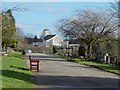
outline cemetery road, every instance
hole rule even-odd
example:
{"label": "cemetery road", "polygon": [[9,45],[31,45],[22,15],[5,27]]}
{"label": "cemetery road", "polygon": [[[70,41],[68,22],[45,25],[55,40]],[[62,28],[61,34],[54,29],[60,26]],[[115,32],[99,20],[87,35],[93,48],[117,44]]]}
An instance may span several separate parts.
{"label": "cemetery road", "polygon": [[30,53],[32,54],[28,54],[25,56],[28,66],[29,64],[29,62],[28,55],[32,55],[32,58],[39,59],[40,59],[40,72],[33,71],[32,74],[34,79],[35,79],[37,86],[37,88],[90,88],[118,88],[118,76],[114,74],[110,73],[97,69],[93,67],[82,65],[73,62],[69,62],[66,60],[58,57],[46,55],[44,54]]}

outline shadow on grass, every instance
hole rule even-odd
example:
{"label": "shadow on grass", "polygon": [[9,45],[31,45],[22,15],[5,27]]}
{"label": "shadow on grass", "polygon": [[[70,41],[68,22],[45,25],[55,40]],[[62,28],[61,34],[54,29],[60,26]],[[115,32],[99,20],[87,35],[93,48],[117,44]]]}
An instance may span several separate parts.
{"label": "shadow on grass", "polygon": [[32,80],[31,75],[30,74],[26,74],[21,72],[18,72],[10,70],[2,70],[2,76],[9,77],[9,78],[13,78],[25,81],[29,83],[35,84]]}
{"label": "shadow on grass", "polygon": [[10,66],[11,67],[17,69],[28,71],[30,70],[27,68],[22,67]]}

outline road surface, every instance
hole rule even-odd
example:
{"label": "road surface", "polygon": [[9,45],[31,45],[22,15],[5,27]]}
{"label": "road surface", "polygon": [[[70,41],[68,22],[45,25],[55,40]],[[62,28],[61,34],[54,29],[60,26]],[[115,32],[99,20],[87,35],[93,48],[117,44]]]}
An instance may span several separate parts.
{"label": "road surface", "polygon": [[31,54],[27,54],[26,57],[27,64],[29,65],[29,62],[28,55],[32,55],[32,58],[39,59],[40,59],[40,72],[33,71],[32,74],[34,79],[36,80],[37,88],[90,88],[118,88],[118,76],[114,74],[109,73],[95,68],[93,67],[82,65],[73,62],[69,62],[64,59],[53,56],[49,56],[44,54],[37,54],[33,53]]}

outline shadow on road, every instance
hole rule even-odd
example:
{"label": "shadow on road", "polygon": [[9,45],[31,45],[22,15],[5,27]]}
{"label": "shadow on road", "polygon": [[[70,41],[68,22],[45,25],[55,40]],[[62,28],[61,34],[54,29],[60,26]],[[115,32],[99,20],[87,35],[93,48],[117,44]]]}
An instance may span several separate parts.
{"label": "shadow on road", "polygon": [[[72,70],[75,70],[75,68],[79,67],[88,68],[90,67],[86,66],[74,66],[74,64],[69,63],[69,64],[54,62],[49,64],[51,64],[51,66],[47,66],[50,67],[52,70],[53,68],[53,73],[48,74],[49,72],[49,68],[46,68],[45,69],[48,73],[41,72],[33,75],[34,78],[37,83],[36,83],[38,88],[52,88],[52,89],[53,90],[53,88],[63,88],[62,90],[66,90],[66,88],[70,89],[71,88],[79,88],[74,90],[118,90],[118,86],[120,86],[119,83],[120,85],[119,79],[112,78],[100,77],[93,77],[89,75],[90,76],[70,76],[69,73],[67,75],[65,74],[60,73],[60,76],[59,74],[55,75],[57,74],[54,75],[54,70],[56,71],[57,68],[61,70],[63,70],[65,68],[65,70],[68,70],[72,72]],[[39,59],[45,61],[49,60],[50,61],[59,61],[68,62],[64,59],[53,56],[49,56],[45,55],[47,56],[37,55],[32,55],[32,58],[37,59]],[[54,68],[52,65],[55,65]],[[49,65],[48,61],[47,64]],[[65,65],[67,66],[64,67],[64,65]],[[28,58],[28,56],[25,57]],[[74,69],[72,69],[73,66]],[[41,63],[44,64],[46,63]],[[62,67],[63,69],[60,68]],[[83,70],[85,70],[84,68]],[[76,71],[77,73],[77,70]]]}
{"label": "shadow on road", "polygon": [[[90,88],[88,89],[92,88],[114,88],[114,90],[115,90],[116,87],[118,90],[118,79],[107,78],[93,77],[87,77],[81,76],[83,77],[79,76],[81,77],[75,76],[60,76],[44,75],[35,75],[34,77],[37,82],[37,85],[41,85],[39,86],[43,85],[44,87],[49,86],[51,86],[57,88]],[[90,89],[93,90],[95,89]],[[105,89],[107,90],[109,89]]]}

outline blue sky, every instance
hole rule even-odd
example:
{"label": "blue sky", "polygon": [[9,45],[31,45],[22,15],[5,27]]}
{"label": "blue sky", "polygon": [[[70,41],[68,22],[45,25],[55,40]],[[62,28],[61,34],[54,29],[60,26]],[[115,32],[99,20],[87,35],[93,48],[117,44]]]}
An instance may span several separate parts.
{"label": "blue sky", "polygon": [[55,24],[57,24],[57,20],[58,21],[63,18],[74,16],[76,13],[77,15],[77,10],[87,9],[91,9],[99,11],[104,10],[107,8],[109,3],[107,2],[6,2],[2,3],[2,8],[5,9],[17,6],[18,7],[24,7],[29,9],[26,11],[15,11],[14,10],[13,15],[16,21],[16,25],[21,28],[22,28],[22,31],[26,34],[31,33],[31,34],[40,36],[44,28],[45,30],[46,28],[50,30],[51,34],[58,34],[59,36],[59,33],[55,27]]}

